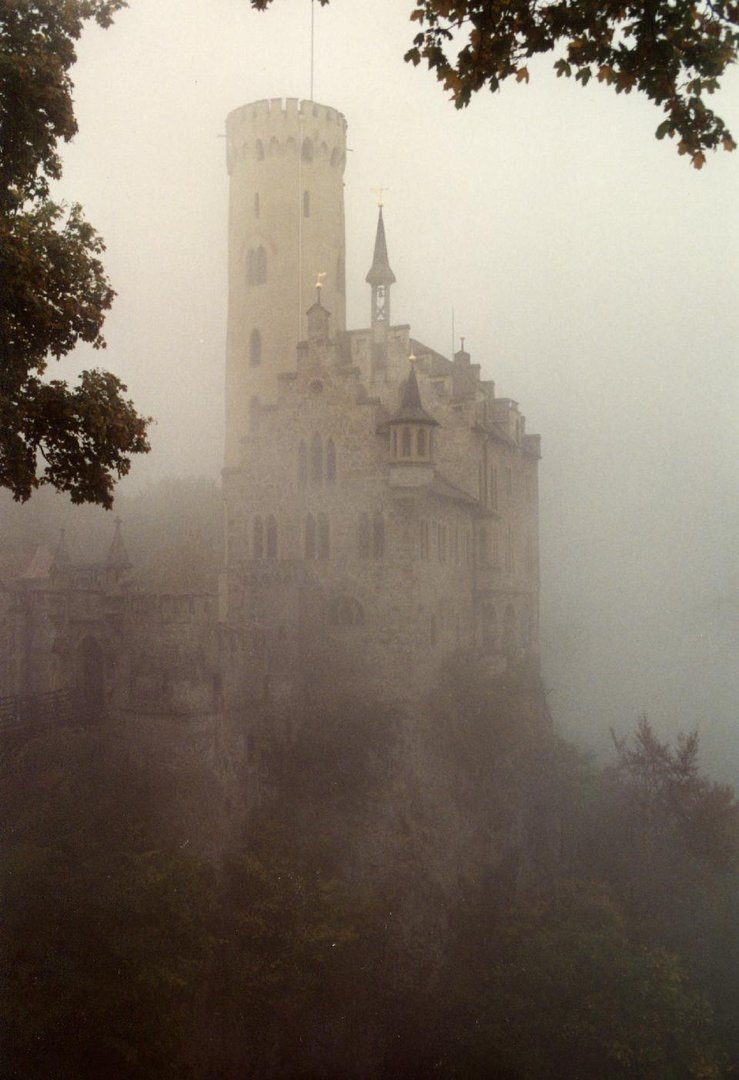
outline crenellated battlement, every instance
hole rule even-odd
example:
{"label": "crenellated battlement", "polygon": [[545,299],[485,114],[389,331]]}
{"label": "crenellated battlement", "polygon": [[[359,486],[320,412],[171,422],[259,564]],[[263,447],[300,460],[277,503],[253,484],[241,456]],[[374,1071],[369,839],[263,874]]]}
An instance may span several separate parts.
{"label": "crenellated battlement", "polygon": [[278,157],[297,158],[299,151],[303,164],[326,163],[338,170],[343,170],[345,159],[347,122],[344,116],[332,107],[305,100],[274,98],[249,103],[231,112],[226,119],[227,149],[227,166],[230,174],[241,162],[257,163]]}

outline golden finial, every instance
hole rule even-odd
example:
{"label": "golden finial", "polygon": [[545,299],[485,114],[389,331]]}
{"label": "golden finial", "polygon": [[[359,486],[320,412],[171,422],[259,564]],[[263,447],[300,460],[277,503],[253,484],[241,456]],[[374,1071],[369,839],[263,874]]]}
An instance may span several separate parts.
{"label": "golden finial", "polygon": [[412,350],[408,358],[410,364],[414,365],[417,359],[417,358],[413,352]]}
{"label": "golden finial", "polygon": [[384,204],[383,199],[383,193],[391,189],[384,187],[378,187],[370,189],[371,193],[377,194],[378,200],[378,207],[382,208]]}
{"label": "golden finial", "polygon": [[317,272],[316,277],[316,281],[315,285],[316,289],[320,291],[323,285],[323,279],[327,276],[327,272]]}

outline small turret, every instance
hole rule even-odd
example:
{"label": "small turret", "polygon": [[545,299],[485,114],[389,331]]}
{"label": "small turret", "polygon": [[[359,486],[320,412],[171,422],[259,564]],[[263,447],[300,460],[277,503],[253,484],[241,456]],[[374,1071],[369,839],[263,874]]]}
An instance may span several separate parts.
{"label": "small turret", "polygon": [[316,285],[316,300],[307,311],[308,337],[309,341],[326,341],[329,337],[329,322],[330,312],[321,304],[322,279],[326,274],[320,273]]}
{"label": "small turret", "polygon": [[372,265],[366,277],[366,281],[371,285],[371,324],[373,328],[381,328],[383,333],[390,324],[390,286],[396,282],[395,276],[389,265],[383,217],[382,205],[380,203]]}
{"label": "small turret", "polygon": [[128,555],[121,533],[121,519],[117,518],[115,522],[115,532],[111,543],[106,561],[107,568],[119,577],[132,568],[132,564]]}
{"label": "small turret", "polygon": [[400,405],[389,421],[391,444],[391,460],[405,464],[418,463],[429,464],[433,459],[433,428],[438,427],[438,422],[423,408],[415,368],[415,357],[410,356],[410,373],[402,388]]}

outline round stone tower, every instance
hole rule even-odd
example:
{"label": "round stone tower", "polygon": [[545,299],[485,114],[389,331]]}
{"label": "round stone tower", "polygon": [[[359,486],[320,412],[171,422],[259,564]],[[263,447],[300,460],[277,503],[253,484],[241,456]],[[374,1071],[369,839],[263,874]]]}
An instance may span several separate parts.
{"label": "round stone tower", "polygon": [[306,336],[305,313],[314,301],[317,278],[322,274],[322,303],[330,312],[334,331],[345,330],[345,245],[343,183],[346,149],[346,120],[337,110],[309,101],[273,99],[254,102],[231,112],[226,121],[227,163],[230,180],[229,239],[229,288],[226,378],[226,466],[238,465],[240,440],[248,430],[250,410],[257,399],[262,405],[276,399],[278,374],[295,369],[296,344]]}

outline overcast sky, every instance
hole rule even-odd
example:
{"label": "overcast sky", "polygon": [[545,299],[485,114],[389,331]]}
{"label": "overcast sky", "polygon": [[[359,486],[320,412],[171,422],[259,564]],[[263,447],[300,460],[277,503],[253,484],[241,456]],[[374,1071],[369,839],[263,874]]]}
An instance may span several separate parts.
{"label": "overcast sky", "polygon": [[[363,279],[371,261],[377,186],[386,186],[385,215],[394,286],[393,320],[410,323],[415,337],[448,355],[452,321],[500,394],[520,401],[530,430],[542,433],[542,618],[544,667],[555,714],[563,725],[600,746],[610,724],[625,730],[644,709],[664,731],[699,724],[711,763],[723,757],[729,779],[739,767],[737,549],[739,314],[739,154],[715,154],[700,173],[653,135],[661,114],[644,99],[555,79],[548,58],[530,66],[531,82],[479,95],[467,111],[456,112],[430,73],[402,63],[413,34],[410,0],[335,0],[316,11],[314,99],[343,111],[349,124],[346,176],[348,326],[367,325],[370,299]],[[172,473],[217,475],[222,458],[227,186],[223,133],[226,112],[258,97],[310,96],[310,2],[278,0],[267,14],[254,13],[246,0],[134,0],[109,31],[87,31],[74,74],[80,134],[65,152],[64,197],[80,201],[108,244],[106,263],[119,297],[107,324],[108,351],[100,359],[124,378],[139,407],[157,418],[152,455],[135,468],[129,487]],[[739,137],[739,72],[733,71],[715,107]],[[90,365],[90,355],[81,349],[65,370]]]}

